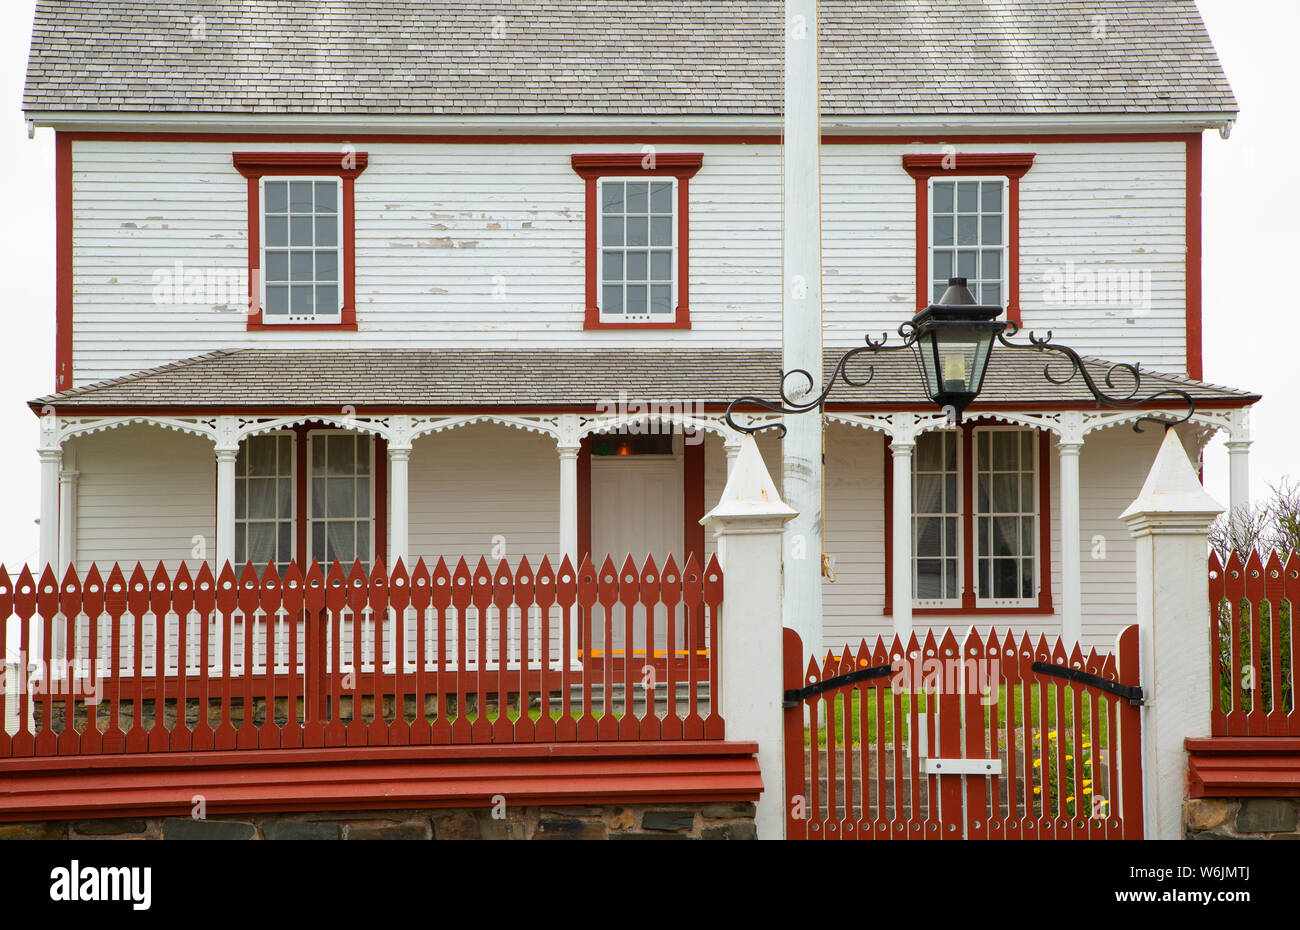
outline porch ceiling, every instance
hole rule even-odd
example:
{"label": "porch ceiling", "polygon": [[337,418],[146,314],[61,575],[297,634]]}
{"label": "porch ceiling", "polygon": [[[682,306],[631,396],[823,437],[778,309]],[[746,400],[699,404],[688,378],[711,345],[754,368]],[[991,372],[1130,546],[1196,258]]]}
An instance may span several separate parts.
{"label": "porch ceiling", "polygon": [[[334,409],[351,406],[359,409],[521,407],[589,409],[603,402],[616,402],[623,391],[629,401],[657,401],[718,406],[745,394],[776,398],[781,350],[716,348],[618,349],[283,349],[255,348],[223,350],[39,398],[29,403],[37,410],[48,405],[67,415],[79,410],[140,409],[231,411],[245,408]],[[974,408],[1000,409],[1091,406],[1094,401],[1079,376],[1063,386],[1045,380],[1042,367],[1050,360],[1058,377],[1068,371],[1068,361],[1054,354],[997,349],[989,361],[983,393]],[[930,409],[912,352],[896,351],[850,363],[850,374],[858,380],[874,365],[871,383],[862,388],[842,383],[835,388],[832,406],[838,409]],[[1260,398],[1250,392],[1143,370],[1143,394],[1175,387],[1189,392],[1201,406],[1244,406]],[[1110,362],[1086,360],[1094,379],[1103,386]],[[827,349],[827,376],[839,356],[838,350]],[[1129,384],[1120,373],[1113,393],[1124,395]]]}

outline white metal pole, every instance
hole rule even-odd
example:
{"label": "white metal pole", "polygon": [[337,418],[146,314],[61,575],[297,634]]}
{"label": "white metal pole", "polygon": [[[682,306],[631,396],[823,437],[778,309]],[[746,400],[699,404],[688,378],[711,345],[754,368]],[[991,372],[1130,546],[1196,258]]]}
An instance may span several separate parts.
{"label": "white metal pole", "polygon": [[[784,370],[802,369],[813,375],[812,394],[820,392],[822,380],[822,342],[820,148],[817,0],[785,0],[783,147],[783,244],[782,357]],[[822,647],[822,424],[820,416],[810,413],[786,417],[782,454],[782,490],[786,500],[800,515],[788,523],[784,533],[786,584],[782,622],[799,633],[808,652],[817,653]],[[801,386],[792,380],[788,385],[792,391]]]}

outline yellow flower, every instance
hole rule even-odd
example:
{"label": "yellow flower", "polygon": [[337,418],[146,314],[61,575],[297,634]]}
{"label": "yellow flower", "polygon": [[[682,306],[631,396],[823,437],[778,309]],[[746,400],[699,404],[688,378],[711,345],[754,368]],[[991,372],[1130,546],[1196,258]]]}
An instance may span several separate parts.
{"label": "yellow flower", "polygon": [[1038,786],[1035,786],[1032,792],[1036,795],[1040,794],[1042,789]]}
{"label": "yellow flower", "polygon": [[1083,793],[1086,794],[1091,794],[1092,792],[1092,788],[1090,787],[1087,787],[1083,788]]}
{"label": "yellow flower", "polygon": [[1085,742],[1081,744],[1082,748],[1091,748],[1091,742]]}
{"label": "yellow flower", "polygon": [[1041,759],[1035,759],[1033,762],[1033,768],[1037,768],[1041,767]]}
{"label": "yellow flower", "polygon": [[1048,736],[1050,740],[1055,740],[1057,737],[1057,731],[1053,730],[1048,732]]}
{"label": "yellow flower", "polygon": [[1091,779],[1086,778],[1082,780],[1082,784],[1086,786],[1091,784],[1092,783]]}
{"label": "yellow flower", "polygon": [[1066,802],[1071,804],[1074,800],[1074,796],[1070,796],[1066,798]]}
{"label": "yellow flower", "polygon": [[1073,757],[1072,756],[1068,754],[1064,756],[1064,760],[1067,761],[1072,761]]}

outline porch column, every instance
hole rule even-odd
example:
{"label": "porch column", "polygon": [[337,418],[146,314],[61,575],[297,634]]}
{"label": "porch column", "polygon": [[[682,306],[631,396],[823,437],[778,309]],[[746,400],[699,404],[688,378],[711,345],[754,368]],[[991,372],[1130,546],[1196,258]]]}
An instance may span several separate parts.
{"label": "porch column", "polygon": [[390,469],[388,490],[390,506],[389,530],[390,536],[388,563],[391,568],[400,558],[409,569],[410,558],[409,547],[409,461],[411,453],[409,438],[403,447],[391,439],[388,448],[388,456]]}
{"label": "porch column", "polygon": [[560,511],[559,544],[561,556],[568,556],[576,570],[578,563],[578,458],[581,447],[581,441],[577,434],[579,424],[577,415],[565,414],[560,417],[560,434],[557,440],[557,450],[560,462]]}
{"label": "porch column", "polygon": [[1249,451],[1252,442],[1249,429],[1249,412],[1246,408],[1231,412],[1229,419],[1231,429],[1230,436],[1226,444],[1229,460],[1229,518],[1234,522],[1245,515],[1250,506],[1249,473]]}
{"label": "porch column", "polygon": [[912,632],[912,458],[915,442],[913,435],[894,435],[891,445],[893,473],[892,544],[892,607],[894,631],[904,642]]}
{"label": "porch column", "polygon": [[[1082,628],[1081,585],[1081,528],[1080,505],[1080,451],[1083,444],[1082,436],[1076,431],[1069,431],[1058,437],[1062,592],[1062,637],[1067,647],[1080,641]],[[1043,569],[1043,585],[1051,584],[1046,567],[1050,564],[1049,553],[1043,553],[1040,559]]]}
{"label": "porch column", "polygon": [[76,558],[76,545],[77,505],[79,474],[75,467],[75,462],[72,455],[65,456],[59,480],[59,577],[62,578],[68,567],[73,564]]}
{"label": "porch column", "polygon": [[39,578],[47,565],[57,569],[59,558],[59,513],[60,473],[62,465],[62,446],[58,436],[58,422],[56,416],[42,416],[41,431],[41,443],[38,449],[41,466],[41,486],[38,564],[34,573]]}
{"label": "porch column", "polygon": [[1210,736],[1210,642],[1205,634],[1208,602],[1207,529],[1223,508],[1206,493],[1174,430],[1169,429],[1138,497],[1121,516],[1136,541],[1136,604],[1144,704],[1142,708],[1142,758],[1145,835],[1147,839],[1183,839],[1182,809],[1187,787],[1186,739]]}
{"label": "porch column", "polygon": [[217,418],[215,451],[217,464],[216,515],[216,568],[218,575],[228,563],[235,569],[235,469],[239,446],[238,425],[235,417],[225,416]]}

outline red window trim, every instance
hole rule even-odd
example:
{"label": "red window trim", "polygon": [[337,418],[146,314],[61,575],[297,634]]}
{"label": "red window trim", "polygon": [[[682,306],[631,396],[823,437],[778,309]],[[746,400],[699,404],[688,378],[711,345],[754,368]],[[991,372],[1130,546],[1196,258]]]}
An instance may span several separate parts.
{"label": "red window trim", "polygon": [[1019,180],[1032,166],[1036,153],[979,153],[929,154],[914,153],[902,155],[902,167],[916,182],[916,291],[918,312],[930,303],[929,222],[929,179],[938,176],[966,176],[999,175],[1008,178],[1008,218],[1007,319],[1017,325],[1021,324],[1020,290],[1020,243]]}
{"label": "red window trim", "polygon": [[[1039,495],[1039,593],[1037,606],[1005,608],[976,606],[974,559],[974,514],[969,504],[974,498],[973,439],[975,427],[982,425],[996,425],[991,421],[982,422],[975,420],[962,424],[962,529],[963,537],[962,578],[962,603],[960,607],[942,608],[913,608],[913,616],[968,614],[1014,615],[1038,615],[1055,613],[1051,589],[1051,496],[1050,437],[1047,431],[1039,431]],[[884,444],[884,599],[883,616],[892,616],[892,581],[893,477],[891,442],[887,437]]]}
{"label": "red window trim", "polygon": [[[689,329],[689,180],[702,167],[703,153],[659,153],[654,156],[653,168],[644,168],[644,161],[651,156],[640,154],[574,154],[571,158],[572,168],[585,180],[585,297],[584,330]],[[597,241],[597,223],[598,213],[597,182],[600,177],[630,174],[664,177],[675,177],[678,181],[678,260],[677,304],[674,321],[665,323],[623,323],[601,322],[598,305],[599,279],[599,245]]]}
{"label": "red window trim", "polygon": [[[248,331],[282,330],[299,331],[337,330],[352,331],[357,330],[355,292],[355,211],[354,180],[368,165],[368,152],[234,152],[233,165],[248,181],[248,244],[250,313],[247,324]],[[342,179],[342,277],[343,305],[338,323],[282,324],[267,324],[263,322],[258,276],[253,272],[260,267],[260,179],[267,176],[336,176]]]}

